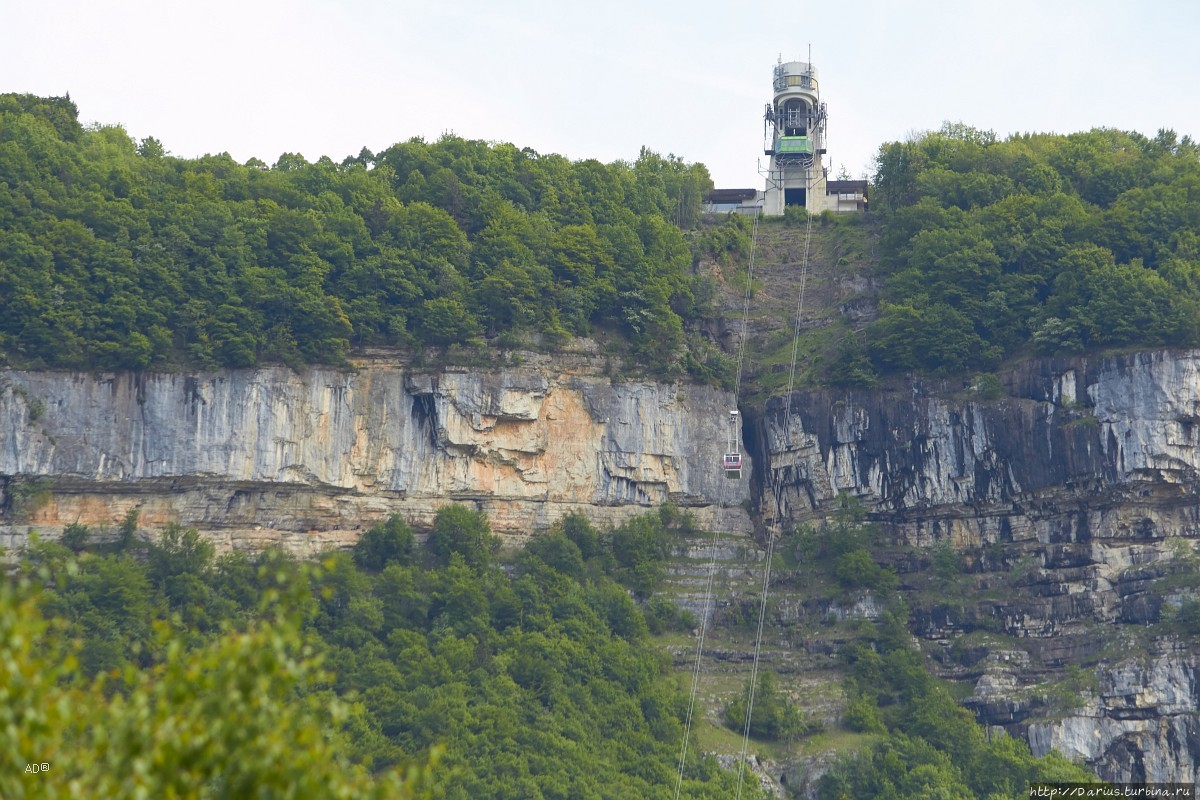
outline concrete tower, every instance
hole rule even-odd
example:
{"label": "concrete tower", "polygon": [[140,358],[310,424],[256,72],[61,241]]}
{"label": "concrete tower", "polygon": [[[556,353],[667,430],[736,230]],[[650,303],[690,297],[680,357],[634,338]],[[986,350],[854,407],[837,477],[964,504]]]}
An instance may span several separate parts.
{"label": "concrete tower", "polygon": [[773,70],[773,101],[766,106],[764,121],[764,153],[770,157],[766,175],[766,186],[763,209],[765,215],[783,215],[786,206],[802,206],[811,213],[818,213],[826,208],[826,177],[821,158],[825,153],[826,106],[820,99],[817,72],[810,62],[779,62]]}

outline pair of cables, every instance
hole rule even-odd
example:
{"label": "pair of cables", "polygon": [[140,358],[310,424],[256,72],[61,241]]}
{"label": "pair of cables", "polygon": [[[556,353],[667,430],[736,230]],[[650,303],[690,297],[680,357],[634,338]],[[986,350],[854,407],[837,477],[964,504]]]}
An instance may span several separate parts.
{"label": "pair of cables", "polygon": [[[722,533],[718,524],[713,531],[705,594],[691,681],[691,688],[685,723],[685,729],[679,757],[679,769],[674,798],[679,800],[685,768],[685,763],[695,710],[703,652],[712,605],[713,585]],[[767,547],[753,655],[750,685],[746,705],[736,797],[739,800],[744,786],[750,734],[770,585],[773,556],[778,537],[778,526],[768,533]],[[790,446],[792,404],[811,248],[812,217],[809,213],[806,223],[789,374],[785,400],[784,427],[784,450]],[[760,215],[756,211],[752,225],[751,244],[742,315],[734,394],[735,401],[739,406],[746,350],[748,319],[752,294]],[[769,474],[766,479],[771,489],[776,512],[780,509],[782,483]],[[718,509],[724,507],[727,483],[723,480]],[[813,180],[807,188],[811,192]]]}

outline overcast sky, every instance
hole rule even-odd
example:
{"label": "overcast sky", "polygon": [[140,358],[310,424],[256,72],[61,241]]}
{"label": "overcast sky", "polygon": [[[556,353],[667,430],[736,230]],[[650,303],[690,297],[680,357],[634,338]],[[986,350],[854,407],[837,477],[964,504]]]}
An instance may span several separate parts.
{"label": "overcast sky", "polygon": [[887,2],[883,0],[753,3],[736,0],[608,0],[591,4],[566,0],[192,0],[0,0],[0,90],[59,95],[69,91],[85,123],[122,124],[135,139],[154,135],[176,156],[227,151],[241,162],[253,156],[272,164],[283,151],[340,159],[420,135],[431,141],[448,130],[467,138],[503,141],[576,159],[634,160],[641,146],[707,164],[719,188],[759,186],[763,107],[771,98],[771,70],[777,60],[806,60],[809,45],[829,114],[827,165],[859,177],[869,172],[878,145],[950,120],[1007,133],[1116,127],[1151,134],[1163,127],[1200,139],[1200,3],[1190,0],[1029,0]]}

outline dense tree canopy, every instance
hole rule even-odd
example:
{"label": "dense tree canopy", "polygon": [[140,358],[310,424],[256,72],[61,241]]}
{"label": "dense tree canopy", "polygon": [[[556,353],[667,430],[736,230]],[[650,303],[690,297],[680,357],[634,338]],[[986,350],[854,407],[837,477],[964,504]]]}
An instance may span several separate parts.
{"label": "dense tree canopy", "polygon": [[938,132],[882,146],[877,161],[875,205],[885,212],[884,257],[885,288],[880,318],[868,329],[865,345],[878,370],[923,370],[948,372],[989,367],[1025,347],[1046,354],[1115,346],[1200,345],[1200,144],[1161,130],[1155,137],[1104,129],[1069,135],[1019,135],[1000,142],[990,133],[951,123]]}
{"label": "dense tree canopy", "polygon": [[[214,558],[213,547],[194,532],[171,525],[150,542],[129,517],[130,536],[102,537],[77,524],[64,544],[35,543],[0,590],[0,690],[12,701],[0,707],[0,745],[9,766],[0,777],[3,796],[77,797],[81,786],[113,796],[272,796],[504,798],[672,798],[687,706],[684,683],[672,678],[668,658],[648,637],[653,632],[691,633],[696,621],[655,590],[674,541],[697,532],[690,517],[669,506],[610,530],[598,530],[581,516],[569,516],[514,555],[495,553],[486,520],[466,507],[447,506],[422,538],[396,516],[369,530],[351,552],[330,553],[311,565],[275,552]],[[836,582],[847,593],[869,588],[887,609],[875,624],[865,624],[842,646],[849,702],[841,726],[864,735],[859,750],[838,760],[821,783],[821,798],[1018,798],[1032,780],[1088,780],[1087,772],[1055,755],[1035,759],[1020,740],[987,736],[913,649],[893,572],[869,555],[876,534],[849,505],[833,524],[789,537],[784,553],[803,551],[805,568],[832,574],[851,562],[870,564],[874,578]],[[753,736],[793,742],[813,731],[805,712],[769,672],[759,676],[751,727]],[[731,797],[738,776],[691,750],[685,764],[682,798]],[[746,723],[748,688],[725,708],[725,722],[740,733]],[[49,774],[25,774],[25,763],[50,763]],[[741,796],[760,797],[754,781]]]}
{"label": "dense tree canopy", "polygon": [[679,227],[694,224],[710,180],[704,166],[643,150],[634,163],[572,162],[562,157],[447,135],[431,144],[416,139],[338,162],[284,153],[271,168],[254,159],[242,166],[225,154],[189,159],[171,157],[153,137],[136,144],[119,126],[81,127],[70,99],[0,94],[0,350],[15,362],[33,366],[104,368],[252,365],[261,361],[340,362],[352,344],[463,344],[489,337],[537,333],[550,345],[601,326],[625,336],[647,364],[670,374],[687,366],[683,319],[696,314],[690,251]]}
{"label": "dense tree canopy", "polygon": [[[367,532],[352,552],[331,553],[313,565],[279,554],[213,556],[213,548],[193,531],[170,526],[151,543],[136,535],[101,544],[85,526],[72,527],[70,544],[38,543],[30,549],[11,583],[0,582],[0,691],[10,700],[0,711],[0,744],[8,765],[0,779],[3,797],[100,795],[215,797],[416,797],[436,783],[437,796],[458,800],[496,798],[670,798],[674,792],[687,701],[664,656],[648,640],[650,628],[688,630],[694,621],[657,603],[636,603],[626,586],[636,585],[649,594],[645,576],[661,572],[666,543],[691,521],[669,507],[612,531],[598,531],[582,517],[569,517],[501,568],[485,517],[462,506],[447,506],[422,543],[395,517]],[[692,751],[686,763],[683,798],[730,797],[737,776]],[[651,544],[616,559],[614,543],[624,536]],[[24,763],[52,763],[49,774],[24,775]],[[440,752],[430,779],[423,767]]]}

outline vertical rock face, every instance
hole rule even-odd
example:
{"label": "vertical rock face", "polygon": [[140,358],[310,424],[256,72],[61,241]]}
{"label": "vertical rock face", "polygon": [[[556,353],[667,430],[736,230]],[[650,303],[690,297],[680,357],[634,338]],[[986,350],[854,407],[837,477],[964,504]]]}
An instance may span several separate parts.
{"label": "vertical rock face", "polygon": [[0,526],[8,535],[7,545],[19,544],[30,527],[53,533],[71,522],[112,526],[129,508],[138,508],[144,525],[176,522],[199,528],[226,546],[255,546],[282,541],[302,551],[353,541],[359,531],[390,513],[400,513],[418,524],[428,523],[442,504],[467,501],[487,512],[497,533],[522,536],[575,510],[612,523],[667,501],[693,508],[705,522],[746,529],[749,523],[741,509],[721,511],[721,504],[737,507],[747,496],[747,482],[725,481],[718,466],[732,397],[711,387],[632,381],[613,383],[584,358],[562,367],[532,356],[527,364],[504,368],[422,371],[382,358],[362,362],[355,371],[313,368],[297,373],[281,367],[197,374],[109,374],[6,372],[0,379],[0,483],[4,485]]}
{"label": "vertical rock face", "polygon": [[944,389],[912,384],[906,392],[833,394],[820,392],[794,397],[791,417],[785,421],[782,401],[770,402],[760,424],[768,476],[781,487],[780,503],[767,502],[765,515],[802,517],[825,508],[842,491],[858,496],[897,536],[918,545],[950,534],[961,543],[1002,540],[1089,541],[1095,533],[1132,539],[1192,534],[1200,527],[1196,501],[1200,491],[1200,352],[1156,352],[1092,361],[1085,359],[1035,362],[1007,376],[1008,396],[997,400],[971,399],[979,393],[966,389],[957,400]]}
{"label": "vertical rock face", "polygon": [[[918,634],[942,642],[971,630],[991,631],[1005,642],[1004,667],[972,665],[979,683],[969,704],[984,721],[1028,737],[1036,753],[1055,748],[1092,766],[1104,778],[1115,781],[1194,781],[1200,778],[1200,690],[1197,678],[1200,651],[1192,641],[1146,629],[1195,590],[1195,540],[1200,537],[1200,352],[1144,353],[1105,359],[1060,359],[1031,362],[1001,377],[1005,390],[909,384],[903,391],[838,395],[822,392],[795,395],[789,419],[780,401],[771,402],[758,422],[759,496],[765,518],[802,518],[824,514],[841,491],[856,496],[895,542],[920,548],[949,540],[972,566],[973,595],[917,619]],[[1084,661],[1101,664],[1081,709],[1053,712],[1039,693],[1061,668]]]}
{"label": "vertical rock face", "polygon": [[1039,756],[1054,748],[1070,758],[1093,765],[1108,781],[1141,783],[1200,782],[1200,661],[1198,654],[1158,653],[1098,671],[1100,684],[1097,696],[1058,722],[1030,724],[1028,735],[1032,751]]}

